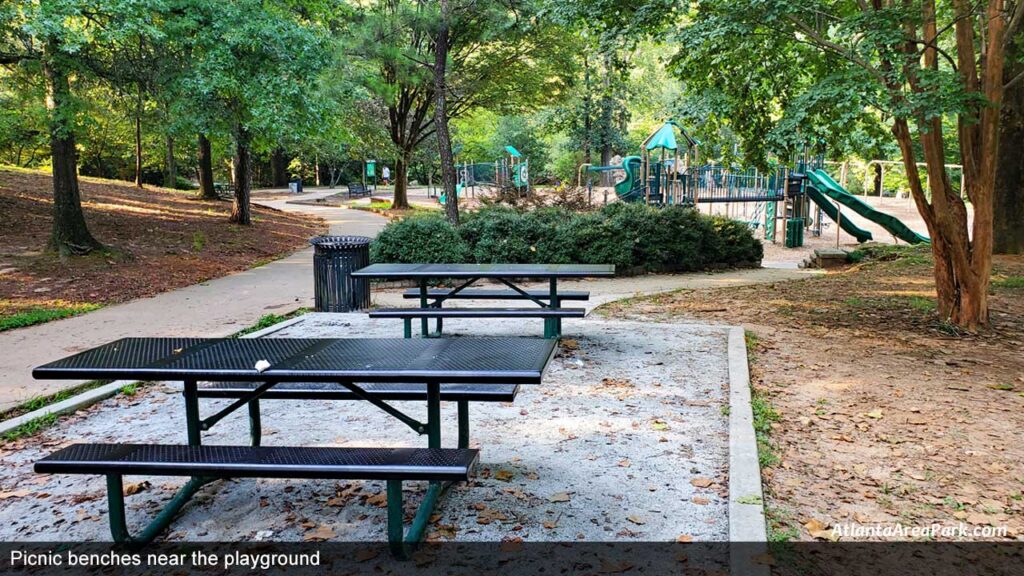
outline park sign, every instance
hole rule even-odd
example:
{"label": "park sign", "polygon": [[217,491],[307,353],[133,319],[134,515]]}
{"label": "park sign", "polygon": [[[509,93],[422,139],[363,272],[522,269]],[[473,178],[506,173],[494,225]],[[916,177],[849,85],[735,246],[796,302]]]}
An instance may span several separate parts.
{"label": "park sign", "polygon": [[365,176],[368,178],[375,178],[375,166],[376,160],[366,160]]}

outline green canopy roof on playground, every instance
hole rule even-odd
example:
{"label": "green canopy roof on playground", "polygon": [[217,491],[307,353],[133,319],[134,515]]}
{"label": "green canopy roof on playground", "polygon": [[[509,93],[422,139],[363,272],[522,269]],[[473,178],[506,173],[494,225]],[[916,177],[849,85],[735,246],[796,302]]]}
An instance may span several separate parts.
{"label": "green canopy roof on playground", "polygon": [[686,139],[688,146],[693,147],[699,143],[691,138],[679,124],[672,120],[668,120],[664,124],[656,133],[649,138],[645,146],[646,151],[652,151],[659,148],[674,151],[679,148],[675,135],[674,128],[678,128],[684,139]]}
{"label": "green canopy roof on playground", "polygon": [[654,135],[645,148],[649,151],[661,148],[674,151],[678,149],[678,145],[675,136],[672,124],[666,122]]}

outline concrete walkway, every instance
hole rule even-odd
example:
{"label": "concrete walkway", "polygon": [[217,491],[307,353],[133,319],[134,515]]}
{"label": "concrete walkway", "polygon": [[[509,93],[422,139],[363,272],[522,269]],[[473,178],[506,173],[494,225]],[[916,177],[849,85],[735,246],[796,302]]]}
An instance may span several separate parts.
{"label": "concrete walkway", "polygon": [[[105,308],[77,317],[0,333],[0,410],[9,408],[33,397],[48,395],[80,383],[75,381],[35,381],[31,376],[32,368],[76,352],[127,336],[164,336],[187,335],[210,337],[226,336],[253,324],[264,314],[288,312],[301,306],[311,306],[313,302],[312,275],[312,249],[308,248],[263,266],[189,287]],[[388,220],[371,212],[325,207],[287,204],[285,200],[253,200],[258,203],[285,211],[306,213],[323,218],[330,226],[330,233],[375,236]],[[307,200],[334,194],[339,190],[322,190],[303,195]]]}
{"label": "concrete walkway", "polygon": [[[180,336],[223,337],[253,324],[264,314],[289,312],[299,307],[313,305],[312,275],[312,248],[307,248],[282,259],[258,268],[147,298],[108,307],[77,317],[0,333],[0,410],[12,407],[33,397],[48,395],[79,384],[75,381],[35,381],[31,376],[32,368],[85,349],[127,336]],[[632,296],[684,289],[722,287],[790,280],[805,277],[815,272],[804,270],[764,268],[710,274],[658,275],[600,280],[588,279],[561,283],[561,288],[591,291],[591,299],[586,306],[588,310],[607,302]],[[254,202],[285,211],[305,213],[321,217],[330,224],[330,233],[373,236],[386,224],[386,219],[371,212],[291,203],[295,199],[314,199],[338,193],[338,189],[313,191],[302,196]],[[408,306],[410,301],[402,301],[401,290],[374,291],[374,303],[390,306]],[[508,302],[480,302],[460,304],[460,306],[507,306]]]}

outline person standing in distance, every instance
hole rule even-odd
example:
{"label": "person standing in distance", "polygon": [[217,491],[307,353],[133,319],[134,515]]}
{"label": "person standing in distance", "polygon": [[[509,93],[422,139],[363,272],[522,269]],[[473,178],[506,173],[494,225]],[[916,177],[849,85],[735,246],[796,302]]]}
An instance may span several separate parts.
{"label": "person standing in distance", "polygon": [[390,171],[388,167],[384,166],[381,173],[382,179],[382,183],[385,187],[390,185]]}

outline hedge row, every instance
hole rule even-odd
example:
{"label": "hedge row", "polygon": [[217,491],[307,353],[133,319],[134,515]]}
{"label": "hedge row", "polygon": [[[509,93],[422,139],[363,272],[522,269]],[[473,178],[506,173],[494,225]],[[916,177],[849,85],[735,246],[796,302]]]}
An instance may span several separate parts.
{"label": "hedge row", "polygon": [[637,204],[613,203],[596,212],[578,213],[559,208],[548,208],[526,211],[500,206],[490,206],[464,216],[461,227],[454,228],[440,215],[422,215],[390,223],[378,236],[370,249],[373,262],[413,263],[454,263],[459,262],[500,263],[613,263],[620,273],[640,271],[695,271],[715,267],[756,265],[762,258],[763,248],[746,224],[738,221],[703,215],[690,208],[680,207],[655,208]]}

